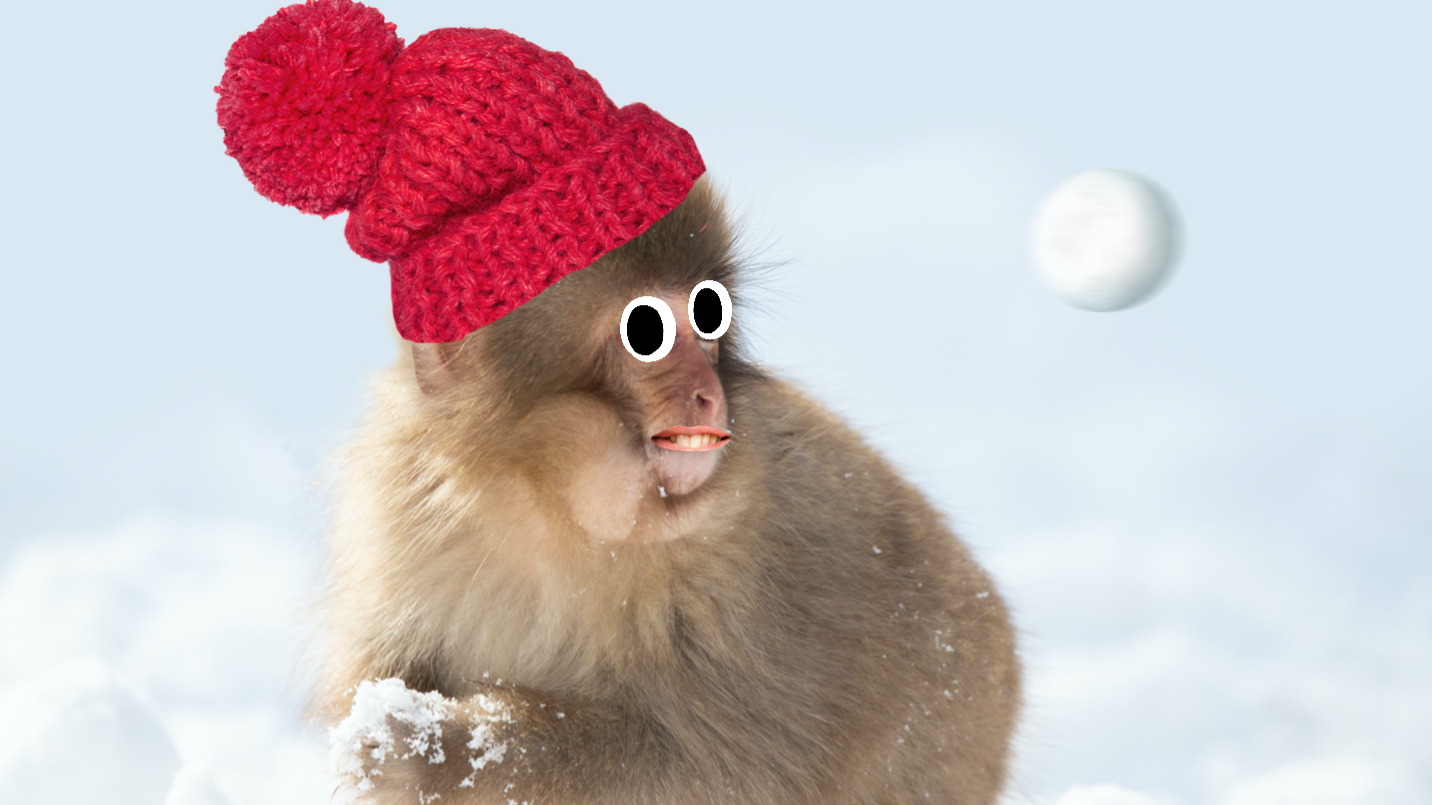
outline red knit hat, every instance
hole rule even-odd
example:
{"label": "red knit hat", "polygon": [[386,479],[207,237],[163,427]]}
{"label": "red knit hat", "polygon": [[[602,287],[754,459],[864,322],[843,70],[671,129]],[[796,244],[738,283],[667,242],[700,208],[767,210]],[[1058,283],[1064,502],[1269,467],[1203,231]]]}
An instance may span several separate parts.
{"label": "red knit hat", "polygon": [[441,28],[420,37],[407,47],[377,10],[349,0],[311,0],[283,9],[234,43],[228,54],[217,109],[227,148],[259,192],[272,200],[324,216],[347,210],[346,240],[360,256],[390,265],[395,320],[402,337],[415,342],[451,342],[511,311],[563,277],[638,235],[681,202],[705,168],[691,136],[642,104],[616,108],[595,80],[560,53],[547,51],[502,30]]}

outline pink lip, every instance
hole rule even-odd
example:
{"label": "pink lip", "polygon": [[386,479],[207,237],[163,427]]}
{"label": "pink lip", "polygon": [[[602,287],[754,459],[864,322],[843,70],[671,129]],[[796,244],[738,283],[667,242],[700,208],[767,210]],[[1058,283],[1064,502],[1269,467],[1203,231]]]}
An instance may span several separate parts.
{"label": "pink lip", "polygon": [[[665,429],[652,437],[652,442],[663,449],[682,451],[702,451],[719,449],[729,442],[731,438],[730,433],[716,428],[705,426],[690,427],[684,426],[676,426]],[[674,442],[673,437],[681,435],[697,435],[706,434],[717,436],[719,441],[698,447],[685,447],[679,446]]]}

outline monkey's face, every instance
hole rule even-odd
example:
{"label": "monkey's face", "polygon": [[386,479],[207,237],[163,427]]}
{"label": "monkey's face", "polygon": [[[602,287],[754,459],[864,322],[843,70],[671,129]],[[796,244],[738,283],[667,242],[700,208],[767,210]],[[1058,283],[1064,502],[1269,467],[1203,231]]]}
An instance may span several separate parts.
{"label": "monkey's face", "polygon": [[722,341],[731,320],[731,300],[723,285],[709,280],[677,291],[669,279],[658,283],[618,271],[616,266],[595,266],[565,278],[522,307],[454,345],[412,345],[419,383],[439,405],[457,413],[438,427],[449,432],[483,488],[493,488],[494,474],[521,482],[538,507],[598,541],[660,541],[679,537],[709,504],[707,493],[731,441],[727,392],[721,377]]}
{"label": "monkey's face", "polygon": [[[720,344],[716,329],[712,323],[690,313],[698,290],[687,296],[669,294],[641,296],[625,305],[616,333],[626,354],[616,356],[615,362],[621,366],[619,393],[629,401],[641,438],[642,454],[661,495],[687,495],[699,489],[713,473],[720,459],[720,451],[731,441],[726,394],[717,372]],[[729,297],[725,297],[725,321],[730,322]],[[707,288],[699,290],[715,296],[715,292]]]}
{"label": "monkey's face", "polygon": [[720,374],[721,342],[711,324],[689,314],[691,289],[683,293],[650,284],[624,283],[604,290],[584,340],[595,347],[585,381],[568,392],[549,395],[544,407],[560,415],[569,432],[581,434],[579,444],[565,445],[562,458],[545,463],[568,479],[553,490],[569,504],[570,518],[590,537],[600,541],[631,539],[646,542],[681,538],[690,522],[703,520],[711,480],[718,471],[730,442],[728,398]]}

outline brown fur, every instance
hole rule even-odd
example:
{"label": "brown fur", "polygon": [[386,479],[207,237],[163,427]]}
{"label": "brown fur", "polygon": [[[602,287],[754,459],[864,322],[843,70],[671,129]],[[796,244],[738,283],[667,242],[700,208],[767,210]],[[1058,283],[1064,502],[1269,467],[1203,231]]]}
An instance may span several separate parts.
{"label": "brown fur", "polygon": [[459,701],[480,692],[507,703],[517,718],[500,729],[510,746],[504,760],[477,773],[472,787],[456,787],[470,772],[463,716],[445,730],[446,763],[388,760],[365,802],[417,802],[417,792],[442,794],[441,802],[641,803],[991,803],[1003,784],[1009,737],[1019,708],[1019,672],[1006,612],[990,583],[929,504],[835,416],[740,358],[739,316],[721,343],[716,366],[734,423],[714,474],[692,494],[663,497],[653,489],[619,489],[639,441],[646,377],[620,346],[616,318],[627,301],[642,294],[686,294],[698,281],[715,278],[740,297],[731,235],[718,199],[703,180],[683,204],[641,236],[460,343],[421,353],[444,374],[401,360],[378,379],[376,408],[349,453],[332,543],[333,584],[326,611],[330,650],[319,700],[329,719],[342,719],[358,681],[390,676]]}

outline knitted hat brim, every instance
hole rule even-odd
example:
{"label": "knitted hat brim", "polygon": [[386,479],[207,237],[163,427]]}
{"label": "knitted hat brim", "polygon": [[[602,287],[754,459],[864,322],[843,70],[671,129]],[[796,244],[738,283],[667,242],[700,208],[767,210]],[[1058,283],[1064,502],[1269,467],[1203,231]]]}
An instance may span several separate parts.
{"label": "knitted hat brim", "polygon": [[608,252],[636,237],[682,202],[706,168],[690,135],[641,103],[618,109],[619,126],[612,136],[560,166],[542,173],[532,184],[507,194],[492,206],[452,220],[389,263],[395,320],[400,334],[408,341],[434,343],[453,342],[507,314],[571,272],[587,267]]}

